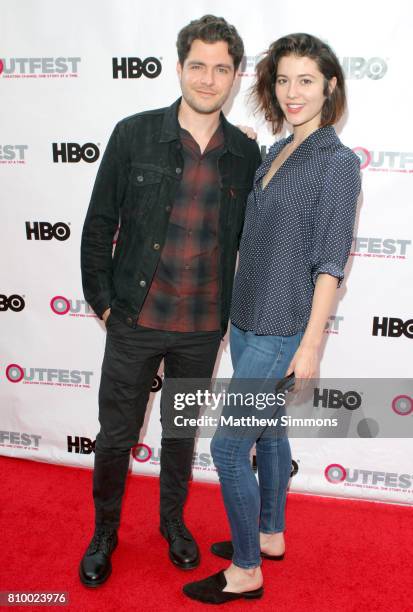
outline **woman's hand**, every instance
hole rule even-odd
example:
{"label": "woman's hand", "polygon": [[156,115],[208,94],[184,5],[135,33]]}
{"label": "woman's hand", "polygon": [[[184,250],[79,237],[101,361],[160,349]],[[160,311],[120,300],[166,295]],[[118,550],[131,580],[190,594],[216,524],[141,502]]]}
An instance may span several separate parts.
{"label": "woman's hand", "polygon": [[238,129],[239,129],[251,139],[254,140],[258,139],[257,138],[257,134],[255,130],[252,127],[248,126],[241,125],[237,125]]}
{"label": "woman's hand", "polygon": [[326,273],[320,273],[317,278],[313,298],[310,318],[299,346],[287,370],[286,375],[294,371],[297,382],[294,386],[294,390],[302,390],[305,386],[303,381],[316,378],[318,374],[318,369],[320,358],[320,350],[323,339],[323,334],[328,316],[331,311],[337,287],[337,278]]}
{"label": "woman's hand", "polygon": [[286,376],[293,372],[295,373],[296,383],[294,387],[294,391],[300,391],[305,387],[299,380],[307,380],[315,378],[317,376],[319,361],[319,352],[318,348],[310,346],[300,345],[292,359],[285,375]]}

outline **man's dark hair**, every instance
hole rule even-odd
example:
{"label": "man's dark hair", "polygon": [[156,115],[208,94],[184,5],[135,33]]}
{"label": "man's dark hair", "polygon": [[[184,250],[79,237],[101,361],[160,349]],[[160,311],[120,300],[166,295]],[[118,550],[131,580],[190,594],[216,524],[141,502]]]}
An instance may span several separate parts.
{"label": "man's dark hair", "polygon": [[[328,45],[316,37],[305,33],[298,33],[285,36],[272,43],[261,61],[256,66],[256,80],[252,88],[252,94],[255,101],[256,110],[264,112],[265,119],[271,122],[274,135],[282,130],[284,119],[283,113],[275,95],[275,84],[279,60],[283,57],[291,55],[301,57],[307,57],[314,60],[324,77],[324,94],[326,98],[322,110],[320,127],[333,124],[339,120],[345,111],[346,104],[345,81],[342,69],[336,55]],[[329,92],[328,83],[335,75],[337,79],[337,84],[331,95]]]}
{"label": "man's dark hair", "polygon": [[244,47],[243,42],[236,29],[233,25],[228,24],[224,18],[211,15],[205,15],[199,19],[192,21],[179,32],[177,40],[177,48],[179,61],[182,67],[189,52],[192,44],[194,40],[198,39],[206,43],[227,42],[229,55],[233,58],[234,70],[236,72],[241,62],[244,52]]}

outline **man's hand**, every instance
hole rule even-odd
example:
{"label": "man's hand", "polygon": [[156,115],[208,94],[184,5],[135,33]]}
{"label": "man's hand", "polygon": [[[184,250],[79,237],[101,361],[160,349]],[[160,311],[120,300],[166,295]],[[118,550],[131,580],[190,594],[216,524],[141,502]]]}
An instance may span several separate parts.
{"label": "man's hand", "polygon": [[239,129],[251,139],[254,140],[258,139],[257,138],[257,134],[253,128],[249,126],[239,125],[237,125],[238,129]]}
{"label": "man's hand", "polygon": [[106,322],[110,314],[111,310],[109,307],[108,309],[106,309],[102,315],[102,318],[106,326]]}

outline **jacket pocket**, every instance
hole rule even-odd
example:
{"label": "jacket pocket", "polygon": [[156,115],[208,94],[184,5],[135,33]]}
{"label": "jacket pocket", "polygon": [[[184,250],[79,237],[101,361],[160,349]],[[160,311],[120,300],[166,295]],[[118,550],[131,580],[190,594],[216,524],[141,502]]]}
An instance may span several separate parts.
{"label": "jacket pocket", "polygon": [[144,167],[140,167],[136,166],[131,169],[129,177],[128,197],[127,198],[126,207],[129,214],[134,220],[141,220],[147,213],[152,203],[156,201],[158,197],[160,188],[164,175],[160,170]]}

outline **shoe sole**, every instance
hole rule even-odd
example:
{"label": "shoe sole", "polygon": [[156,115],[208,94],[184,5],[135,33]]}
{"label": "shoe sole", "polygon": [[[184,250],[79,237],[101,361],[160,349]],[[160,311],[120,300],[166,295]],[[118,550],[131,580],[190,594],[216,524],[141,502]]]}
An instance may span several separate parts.
{"label": "shoe sole", "polygon": [[173,562],[174,566],[185,571],[186,570],[190,570],[194,569],[200,565],[200,560],[196,562],[194,562],[190,564],[183,565],[179,564],[169,553],[169,559]]}
{"label": "shoe sole", "polygon": [[243,599],[250,600],[263,598],[262,597],[264,593],[263,587],[262,590],[257,593],[247,593],[249,592],[237,594],[240,597],[228,598],[218,602],[200,598],[188,593],[183,591],[185,595],[193,600],[202,602],[203,603],[207,603],[215,605],[219,605],[223,603],[228,603],[232,601],[235,601]]}
{"label": "shoe sole", "polygon": [[110,569],[107,575],[102,579],[94,581],[89,581],[83,574],[81,570],[79,570],[79,576],[81,583],[85,586],[89,588],[95,588],[100,586],[106,582],[110,576],[112,572],[112,568],[110,566]]}

